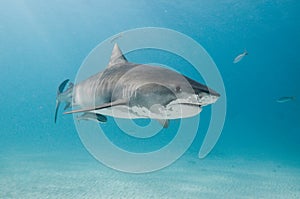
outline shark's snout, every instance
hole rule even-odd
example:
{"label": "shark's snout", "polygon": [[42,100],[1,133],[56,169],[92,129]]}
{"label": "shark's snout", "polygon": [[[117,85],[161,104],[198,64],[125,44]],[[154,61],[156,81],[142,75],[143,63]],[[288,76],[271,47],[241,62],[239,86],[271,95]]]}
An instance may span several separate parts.
{"label": "shark's snout", "polygon": [[215,103],[218,99],[220,96],[220,94],[215,91],[211,89],[206,86],[206,89],[203,89],[199,90],[195,89],[195,93],[196,93],[198,97],[197,101],[203,106]]}
{"label": "shark's snout", "polygon": [[186,77],[197,99],[197,103],[202,106],[203,106],[215,103],[218,99],[220,96],[220,94],[207,86],[200,83],[194,80],[187,77]]}
{"label": "shark's snout", "polygon": [[221,95],[217,92],[209,88],[208,89],[208,94],[212,96],[212,97],[219,98]]}
{"label": "shark's snout", "polygon": [[220,97],[220,94],[207,86],[200,83],[194,80],[187,77],[185,77],[189,83],[190,85],[193,89],[196,95],[197,94],[205,93],[216,97]]}

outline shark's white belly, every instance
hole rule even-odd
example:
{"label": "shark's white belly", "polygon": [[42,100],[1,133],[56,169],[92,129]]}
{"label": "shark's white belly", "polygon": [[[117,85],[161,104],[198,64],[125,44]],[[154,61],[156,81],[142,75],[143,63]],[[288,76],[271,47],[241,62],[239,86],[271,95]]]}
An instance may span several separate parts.
{"label": "shark's white belly", "polygon": [[135,106],[133,107],[123,106],[125,105],[108,108],[107,108],[99,110],[91,111],[92,112],[104,115],[106,115],[118,118],[124,118],[131,119],[142,118],[163,119],[174,119],[191,117],[196,115],[200,113],[202,109],[201,107],[193,105],[177,104],[169,104],[168,106],[164,107],[160,105],[155,105],[150,108],[150,110],[144,107],[139,107]]}

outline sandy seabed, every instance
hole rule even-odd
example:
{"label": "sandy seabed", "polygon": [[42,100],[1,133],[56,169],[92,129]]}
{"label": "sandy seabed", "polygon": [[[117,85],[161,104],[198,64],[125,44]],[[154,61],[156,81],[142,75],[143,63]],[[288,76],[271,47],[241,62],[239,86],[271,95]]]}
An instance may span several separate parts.
{"label": "sandy seabed", "polygon": [[8,157],[0,156],[0,198],[70,198],[74,199],[79,198],[128,198],[132,199],[153,198],[258,198],[300,198],[300,168],[295,164],[287,164],[276,161],[264,160],[252,158],[234,157],[208,156],[205,160],[200,160],[196,157],[192,155],[185,155],[172,165],[162,170],[145,174],[129,174],[116,171],[106,167],[95,160],[88,155],[78,157],[74,156],[66,158],[62,155],[44,153],[46,154],[13,154]]}

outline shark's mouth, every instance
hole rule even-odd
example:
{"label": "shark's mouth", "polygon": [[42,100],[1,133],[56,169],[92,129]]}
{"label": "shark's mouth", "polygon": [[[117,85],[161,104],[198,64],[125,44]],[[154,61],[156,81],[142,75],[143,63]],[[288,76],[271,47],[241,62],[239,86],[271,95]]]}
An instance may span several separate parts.
{"label": "shark's mouth", "polygon": [[171,103],[166,106],[162,106],[158,104],[153,105],[150,109],[143,107],[132,107],[130,112],[139,117],[149,118],[156,119],[176,119],[192,117],[200,113],[202,109],[201,105],[188,103]]}
{"label": "shark's mouth", "polygon": [[197,98],[198,103],[202,106],[204,106],[215,103],[218,100],[219,96],[208,94],[204,95],[198,95]]}
{"label": "shark's mouth", "polygon": [[218,100],[219,96],[212,95],[208,94],[203,94],[203,93],[201,94],[195,94],[185,98],[180,98],[170,102],[168,105],[172,105],[179,104],[183,105],[198,106],[204,106],[215,103]]}

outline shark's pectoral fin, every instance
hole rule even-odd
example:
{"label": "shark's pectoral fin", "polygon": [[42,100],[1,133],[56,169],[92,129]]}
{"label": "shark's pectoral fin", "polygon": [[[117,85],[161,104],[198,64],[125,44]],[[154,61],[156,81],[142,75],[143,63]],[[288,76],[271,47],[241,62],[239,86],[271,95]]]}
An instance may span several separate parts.
{"label": "shark's pectoral fin", "polygon": [[86,112],[81,115],[77,117],[77,119],[78,121],[83,120],[89,120],[103,123],[107,122],[107,117],[101,114],[89,112]]}
{"label": "shark's pectoral fin", "polygon": [[169,126],[169,120],[167,119],[157,119],[157,120],[163,127],[164,128],[168,128]]}
{"label": "shark's pectoral fin", "polygon": [[97,114],[95,114],[98,121],[103,123],[107,122],[107,117],[104,115],[96,113]]}
{"label": "shark's pectoral fin", "polygon": [[106,103],[99,106],[92,107],[88,108],[81,109],[69,111],[64,113],[65,114],[70,114],[75,113],[86,112],[98,110],[106,108],[108,108],[121,105],[126,105],[128,102],[127,98],[126,100],[120,99],[122,100],[117,100],[112,102]]}
{"label": "shark's pectoral fin", "polygon": [[[150,107],[150,111],[155,114],[159,114],[159,115],[163,114],[165,115],[164,109],[165,110],[164,106],[163,106],[159,104],[155,104]],[[169,120],[167,119],[156,119],[163,127],[164,128],[168,128],[169,124]]]}

